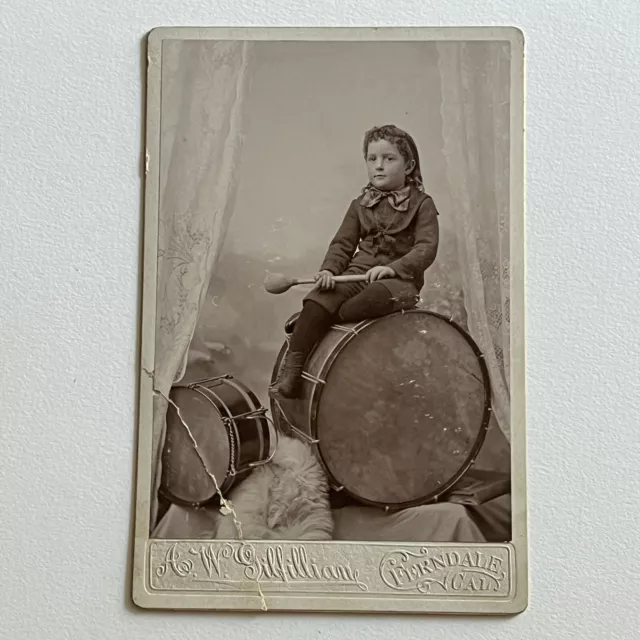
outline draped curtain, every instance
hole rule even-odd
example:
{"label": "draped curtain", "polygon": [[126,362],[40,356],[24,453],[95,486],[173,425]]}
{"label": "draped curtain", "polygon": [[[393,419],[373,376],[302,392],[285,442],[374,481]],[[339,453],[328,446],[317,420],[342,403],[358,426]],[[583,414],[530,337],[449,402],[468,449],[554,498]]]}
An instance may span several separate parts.
{"label": "draped curtain", "polygon": [[241,135],[251,43],[228,41],[167,41],[163,46],[160,201],[158,245],[157,318],[154,376],[153,468],[156,472],[152,484],[151,507],[151,528],[155,523],[157,511],[157,492],[161,475],[161,453],[165,439],[167,397],[173,384],[184,375],[187,355],[209,284],[212,271],[219,256],[233,208],[236,191],[236,170],[242,143]]}
{"label": "draped curtain", "polygon": [[491,380],[494,418],[505,436],[510,440],[510,394],[509,385],[510,331],[509,308],[509,227],[510,69],[509,43],[457,42],[442,42],[437,45],[442,94],[441,105],[443,148],[452,214],[455,221],[455,231],[468,329],[484,355]]}

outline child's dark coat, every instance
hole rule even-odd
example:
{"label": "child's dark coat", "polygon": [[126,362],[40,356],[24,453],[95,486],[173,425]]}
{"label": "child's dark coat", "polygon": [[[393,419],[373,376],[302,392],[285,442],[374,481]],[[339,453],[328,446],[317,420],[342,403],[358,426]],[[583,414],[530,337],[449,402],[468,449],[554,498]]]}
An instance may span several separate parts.
{"label": "child's dark coat", "polygon": [[[378,281],[388,287],[394,296],[398,288],[406,291],[407,285],[412,283],[417,297],[424,284],[424,271],[436,260],[439,238],[438,212],[431,197],[412,187],[407,211],[396,212],[385,198],[372,208],[362,206],[360,197],[352,201],[337,233],[331,242],[321,268],[337,275],[345,273],[363,273],[372,267],[382,265],[391,267],[396,273],[396,279],[383,279]],[[375,220],[376,214],[389,220],[395,215],[392,225],[380,235]]]}

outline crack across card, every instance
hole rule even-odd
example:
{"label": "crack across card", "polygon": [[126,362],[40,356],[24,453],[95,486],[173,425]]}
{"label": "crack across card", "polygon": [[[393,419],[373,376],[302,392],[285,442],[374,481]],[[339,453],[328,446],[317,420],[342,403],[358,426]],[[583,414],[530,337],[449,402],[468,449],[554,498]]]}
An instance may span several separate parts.
{"label": "crack across card", "polygon": [[[221,504],[220,513],[224,516],[231,515],[238,534],[238,538],[243,546],[248,546],[255,554],[255,548],[248,542],[244,540],[242,530],[242,525],[238,518],[231,501],[226,500],[221,492],[215,475],[208,469],[207,465],[200,452],[196,441],[191,430],[182,415],[178,406],[166,395],[155,387],[154,373],[142,367],[142,371],[154,382],[153,389],[154,394],[159,395],[175,408],[178,418],[185,428],[197,454],[200,459],[207,474],[212,480],[215,486],[220,499]],[[268,609],[265,597],[258,578],[256,584],[261,603],[261,609],[266,612]]]}

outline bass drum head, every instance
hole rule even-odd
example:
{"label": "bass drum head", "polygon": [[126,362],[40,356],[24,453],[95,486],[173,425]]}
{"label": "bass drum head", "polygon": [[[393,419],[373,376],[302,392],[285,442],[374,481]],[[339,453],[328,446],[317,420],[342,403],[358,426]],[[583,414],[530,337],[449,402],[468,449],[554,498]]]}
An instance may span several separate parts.
{"label": "bass drum head", "polygon": [[486,367],[474,342],[455,325],[438,315],[423,311],[411,311],[375,320],[369,323],[338,352],[322,376],[327,381],[319,391],[314,408],[318,451],[329,474],[345,492],[360,501],[387,508],[400,508],[434,501],[457,481],[472,462],[484,439],[490,416],[490,387]]}
{"label": "bass drum head", "polygon": [[[216,487],[207,470],[216,478],[217,484],[221,488],[228,474],[230,466],[230,450],[228,434],[219,412],[207,398],[195,390],[181,387],[173,387],[169,397],[180,409],[180,413],[189,430],[184,425],[173,405],[169,404],[166,420],[166,437],[162,457],[162,471],[161,490],[167,499],[178,504],[197,505],[206,503],[217,497]],[[193,440],[197,443],[199,455],[195,448]]]}

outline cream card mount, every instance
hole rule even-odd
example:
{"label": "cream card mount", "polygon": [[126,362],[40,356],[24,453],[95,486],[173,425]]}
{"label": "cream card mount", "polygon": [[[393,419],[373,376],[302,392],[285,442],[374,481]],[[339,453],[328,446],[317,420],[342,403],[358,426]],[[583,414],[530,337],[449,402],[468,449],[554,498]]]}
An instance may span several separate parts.
{"label": "cream card mount", "polygon": [[525,425],[524,260],[524,38],[517,28],[159,28],[148,34],[142,335],[140,370],[133,599],[139,607],[157,609],[440,614],[513,614],[525,610],[528,600]]}

